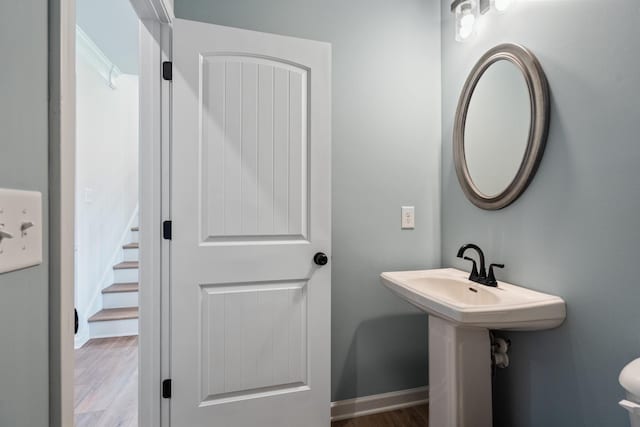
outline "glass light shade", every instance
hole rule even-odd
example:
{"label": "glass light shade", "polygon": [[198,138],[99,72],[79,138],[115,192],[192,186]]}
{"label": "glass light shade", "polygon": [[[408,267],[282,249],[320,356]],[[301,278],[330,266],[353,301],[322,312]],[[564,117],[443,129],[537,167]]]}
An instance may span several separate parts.
{"label": "glass light shade", "polygon": [[462,41],[466,40],[473,35],[477,18],[479,14],[478,5],[478,0],[467,0],[456,6],[455,13],[455,21],[456,41]]}

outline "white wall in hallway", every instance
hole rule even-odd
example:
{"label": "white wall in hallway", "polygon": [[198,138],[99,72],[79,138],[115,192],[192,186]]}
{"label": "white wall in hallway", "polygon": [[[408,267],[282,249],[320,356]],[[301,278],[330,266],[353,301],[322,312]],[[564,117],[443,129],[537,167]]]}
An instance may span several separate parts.
{"label": "white wall in hallway", "polygon": [[112,266],[122,252],[121,245],[137,207],[138,195],[138,75],[123,74],[118,77],[115,88],[111,88],[85,56],[78,55],[76,68],[77,78],[77,128],[76,227],[76,269],[75,300],[80,319],[80,329],[76,343],[84,341],[88,336],[87,318],[101,307],[100,290],[112,282]]}

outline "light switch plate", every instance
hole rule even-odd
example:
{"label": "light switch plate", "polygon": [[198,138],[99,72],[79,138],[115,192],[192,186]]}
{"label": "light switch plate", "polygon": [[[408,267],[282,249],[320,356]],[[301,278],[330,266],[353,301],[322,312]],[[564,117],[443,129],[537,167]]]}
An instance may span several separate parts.
{"label": "light switch plate", "polygon": [[0,189],[0,274],[42,264],[42,240],[43,236],[42,217],[42,196],[40,192],[4,189]]}
{"label": "light switch plate", "polygon": [[411,206],[402,206],[401,209],[401,229],[415,229],[415,207]]}

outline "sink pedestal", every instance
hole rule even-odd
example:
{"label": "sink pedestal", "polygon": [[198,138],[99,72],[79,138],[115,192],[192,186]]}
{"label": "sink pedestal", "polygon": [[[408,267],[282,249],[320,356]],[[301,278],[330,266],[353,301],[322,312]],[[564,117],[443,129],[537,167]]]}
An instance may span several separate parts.
{"label": "sink pedestal", "polygon": [[492,419],[491,352],[489,330],[484,328],[463,327],[434,316],[429,316],[429,427],[492,427]]}

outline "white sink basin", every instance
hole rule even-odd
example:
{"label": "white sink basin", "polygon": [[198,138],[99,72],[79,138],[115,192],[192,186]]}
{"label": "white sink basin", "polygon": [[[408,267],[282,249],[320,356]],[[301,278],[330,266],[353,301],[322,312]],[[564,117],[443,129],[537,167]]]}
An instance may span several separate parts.
{"label": "white sink basin", "polygon": [[476,327],[499,330],[537,330],[554,328],[562,323],[566,315],[565,302],[561,298],[498,281],[498,287],[494,288],[478,284],[468,280],[469,273],[451,268],[443,269],[416,271],[388,272],[381,274],[383,284],[406,300],[429,314],[461,326]]}
{"label": "white sink basin", "polygon": [[468,280],[469,273],[450,268],[433,270],[392,272],[381,274],[382,283],[401,297],[429,314],[429,427],[467,426],[489,427],[493,426],[492,407],[492,389],[491,374],[494,349],[491,345],[490,330],[536,330],[554,328],[562,323],[566,315],[565,303],[561,298],[502,282],[496,287],[481,285]]}

